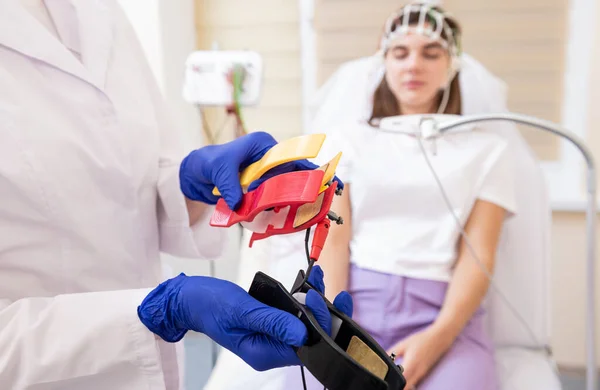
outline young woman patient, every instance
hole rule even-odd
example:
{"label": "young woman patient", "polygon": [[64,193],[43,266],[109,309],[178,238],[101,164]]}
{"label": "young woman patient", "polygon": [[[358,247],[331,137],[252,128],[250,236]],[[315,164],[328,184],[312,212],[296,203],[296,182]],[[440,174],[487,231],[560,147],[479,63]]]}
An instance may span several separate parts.
{"label": "young woman patient", "polygon": [[[446,134],[435,139],[422,139],[418,133],[386,130],[378,127],[380,119],[392,116],[406,116],[406,130],[418,129],[419,114],[461,114],[461,95],[457,76],[460,51],[460,32],[458,24],[439,8],[418,4],[410,4],[388,19],[382,40],[381,53],[386,73],[374,94],[371,116],[360,123],[342,123],[335,129],[327,129],[328,137],[320,155],[331,156],[342,149],[343,155],[337,174],[347,184],[343,195],[335,200],[332,209],[346,219],[343,225],[332,225],[327,244],[319,262],[325,273],[326,295],[331,299],[339,292],[347,289],[354,298],[354,319],[403,365],[408,389],[431,390],[497,390],[493,344],[484,329],[482,302],[490,284],[489,277],[493,272],[496,250],[503,222],[516,211],[511,154],[506,141],[482,128]],[[283,389],[301,389],[303,385],[299,369],[290,367]],[[323,389],[307,371],[308,389]],[[425,152],[447,196],[446,200],[426,160]]]}

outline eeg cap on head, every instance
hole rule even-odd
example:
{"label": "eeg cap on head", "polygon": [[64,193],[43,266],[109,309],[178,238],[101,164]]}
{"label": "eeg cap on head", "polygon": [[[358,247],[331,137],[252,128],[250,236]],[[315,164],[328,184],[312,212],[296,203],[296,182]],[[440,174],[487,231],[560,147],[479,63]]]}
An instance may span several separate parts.
{"label": "eeg cap on head", "polygon": [[450,74],[447,82],[450,83],[460,68],[461,43],[460,42],[460,31],[456,28],[457,24],[449,13],[445,12],[432,3],[414,2],[406,5],[399,10],[388,17],[385,25],[384,32],[380,45],[380,50],[383,55],[393,44],[396,39],[410,33],[420,34],[426,36],[439,42],[449,52],[451,59]]}

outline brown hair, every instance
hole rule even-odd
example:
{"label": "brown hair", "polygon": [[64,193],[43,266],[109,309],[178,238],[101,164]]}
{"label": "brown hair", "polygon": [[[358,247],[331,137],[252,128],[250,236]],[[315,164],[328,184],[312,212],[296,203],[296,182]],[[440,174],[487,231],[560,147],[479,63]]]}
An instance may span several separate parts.
{"label": "brown hair", "polygon": [[[369,123],[373,124],[375,121],[385,117],[392,116],[402,115],[398,100],[390,88],[384,75],[380,83],[377,87],[373,95],[373,105]],[[459,78],[459,73],[457,72],[450,85],[448,101],[444,111],[445,114],[461,115],[462,111],[461,96]],[[459,25],[453,18],[448,17],[444,18],[452,30],[455,38],[459,43],[461,30]],[[396,27],[402,23],[403,17],[403,13],[398,11],[398,17],[392,22],[391,31],[394,31]],[[418,23],[419,14],[414,13],[410,13],[409,18],[409,26]],[[442,102],[443,92],[438,93],[438,107]],[[441,38],[448,39],[446,31],[442,29]],[[430,7],[440,13],[444,11],[439,7]],[[384,30],[383,34],[387,33]]]}

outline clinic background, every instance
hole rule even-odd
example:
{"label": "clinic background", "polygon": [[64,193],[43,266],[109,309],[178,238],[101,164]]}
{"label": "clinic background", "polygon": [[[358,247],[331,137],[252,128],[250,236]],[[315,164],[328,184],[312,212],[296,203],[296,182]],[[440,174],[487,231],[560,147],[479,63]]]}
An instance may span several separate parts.
{"label": "clinic background", "polygon": [[[264,82],[260,106],[242,111],[249,129],[265,129],[280,140],[301,134],[306,120],[308,100],[341,62],[374,53],[384,19],[403,2],[387,0],[119,0],[133,23],[158,82],[173,113],[174,124],[185,128],[189,150],[196,148],[204,143],[198,108],[185,103],[181,97],[184,63],[191,51],[211,48],[256,50],[262,55],[265,65]],[[594,0],[445,0],[442,5],[458,17],[464,28],[464,49],[506,82],[509,88],[509,108],[514,111],[561,123],[586,141],[600,165],[600,109],[600,29],[594,27],[600,19],[600,9]],[[581,159],[573,147],[564,145],[561,140],[541,132],[524,128],[523,133],[538,155],[548,174],[553,199],[552,256],[552,347],[556,361],[563,370],[577,371],[584,368],[585,351],[584,336],[585,260],[584,171]],[[231,280],[237,279],[239,230],[230,229],[231,244],[221,260],[214,263],[216,276]],[[209,274],[210,263],[165,256],[165,263],[176,272]],[[223,109],[208,109],[205,114],[213,128],[223,120]],[[225,141],[234,134],[226,129],[221,141]],[[600,313],[600,291],[597,291],[597,313]],[[600,266],[595,279],[600,283]]]}

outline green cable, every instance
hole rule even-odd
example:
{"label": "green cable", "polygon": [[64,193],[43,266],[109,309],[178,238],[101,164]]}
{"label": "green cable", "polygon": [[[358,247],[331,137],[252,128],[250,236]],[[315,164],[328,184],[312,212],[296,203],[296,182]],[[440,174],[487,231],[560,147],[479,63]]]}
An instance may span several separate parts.
{"label": "green cable", "polygon": [[244,134],[246,131],[245,124],[242,117],[241,110],[241,105],[240,100],[243,89],[243,86],[245,71],[244,67],[240,65],[235,65],[233,71],[233,92],[234,108],[237,115],[241,124]]}

